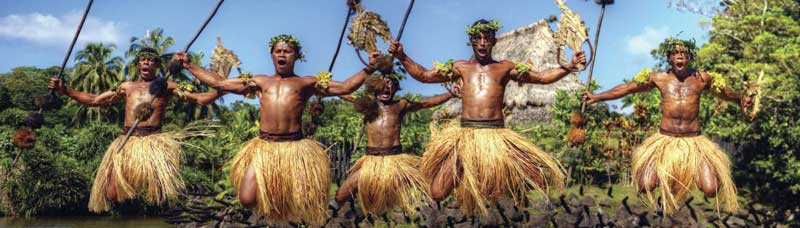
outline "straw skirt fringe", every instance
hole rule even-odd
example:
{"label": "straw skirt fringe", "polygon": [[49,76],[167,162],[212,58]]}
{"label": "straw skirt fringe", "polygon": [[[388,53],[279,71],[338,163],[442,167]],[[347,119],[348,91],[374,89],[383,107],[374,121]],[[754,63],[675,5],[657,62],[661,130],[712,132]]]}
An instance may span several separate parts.
{"label": "straw skirt fringe", "polygon": [[106,190],[110,183],[109,172],[112,169],[117,191],[116,197],[113,201],[120,202],[136,197],[140,192],[144,191],[144,198],[148,203],[160,204],[177,197],[179,192],[184,188],[184,184],[180,177],[181,147],[180,140],[187,136],[185,132],[178,131],[152,134],[147,136],[131,136],[122,150],[118,154],[116,151],[122,142],[124,136],[117,137],[108,148],[98,169],[89,199],[89,210],[93,212],[104,212],[110,210],[113,202],[106,198]]}
{"label": "straw skirt fringe", "polygon": [[358,190],[356,194],[359,200],[360,207],[366,212],[380,215],[385,213],[395,207],[399,207],[409,214],[412,215],[416,214],[416,207],[431,202],[429,194],[429,186],[421,172],[418,168],[420,157],[406,154],[391,155],[381,156],[365,155],[357,161],[350,171],[351,175],[359,175],[357,185]]}
{"label": "straw skirt fringe", "polygon": [[526,194],[532,190],[543,192],[548,191],[552,188],[563,189],[565,175],[559,162],[547,153],[544,152],[515,131],[505,128],[462,128],[454,121],[439,129],[432,125],[431,130],[432,139],[427,146],[421,162],[421,169],[427,180],[432,183],[437,174],[444,168],[456,170],[456,186],[453,193],[466,215],[487,215],[489,203],[495,201],[498,197],[510,195],[517,205],[521,205],[526,199]]}
{"label": "straw skirt fringe", "polygon": [[[665,214],[670,214],[677,210],[685,199],[688,192],[695,187],[700,176],[701,164],[705,161],[715,173],[719,182],[716,199],[717,205],[724,204],[727,211],[735,212],[739,206],[737,201],[736,190],[731,174],[731,165],[727,155],[720,147],[703,135],[691,137],[674,137],[657,133],[647,139],[634,152],[632,158],[633,166],[632,171],[635,184],[639,187],[646,183],[640,183],[643,174],[655,172],[660,190],[656,190],[662,197],[661,205]],[[655,205],[653,193],[648,190],[646,194],[651,204]]]}
{"label": "straw skirt fringe", "polygon": [[330,163],[325,150],[319,142],[309,139],[284,142],[271,142],[256,138],[246,143],[242,150],[237,154],[232,163],[230,178],[238,192],[248,167],[253,166],[257,184],[257,204],[255,211],[269,220],[276,222],[292,222],[303,223],[314,226],[323,226],[328,216],[327,206],[329,189],[331,184]]}

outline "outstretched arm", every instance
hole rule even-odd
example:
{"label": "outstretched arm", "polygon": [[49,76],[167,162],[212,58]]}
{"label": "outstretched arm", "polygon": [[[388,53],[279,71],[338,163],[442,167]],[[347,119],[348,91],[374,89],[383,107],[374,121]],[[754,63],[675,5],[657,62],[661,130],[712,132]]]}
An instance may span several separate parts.
{"label": "outstretched arm", "polygon": [[179,89],[177,84],[173,82],[169,82],[169,88],[173,95],[185,101],[202,105],[206,105],[211,103],[218,98],[225,94],[222,92],[216,91],[200,93],[195,93],[183,91]]}
{"label": "outstretched arm", "polygon": [[648,81],[647,83],[643,83],[635,82],[628,83],[617,86],[605,92],[595,95],[593,95],[587,92],[583,96],[583,101],[590,104],[603,101],[610,100],[618,99],[627,95],[630,94],[648,91],[655,87],[655,86],[652,82]]}
{"label": "outstretched arm", "polygon": [[743,108],[748,108],[751,104],[751,98],[746,96],[742,96],[729,87],[725,86],[719,87],[714,88],[714,80],[720,80],[722,79],[717,79],[709,74],[704,72],[704,76],[710,79],[709,83],[707,83],[706,91],[711,92],[715,96],[726,101],[733,102],[739,104]]}
{"label": "outstretched arm", "polygon": [[339,98],[345,101],[352,103],[355,101],[355,97],[351,94],[346,94],[348,95],[339,95]]}
{"label": "outstretched arm", "polygon": [[[512,70],[510,74],[511,74],[513,80],[524,83],[547,84],[553,83],[570,74],[572,71],[569,70],[562,67],[557,68],[540,72],[534,71],[520,72],[516,69]],[[584,52],[576,52],[572,58],[572,62],[569,67],[574,69],[577,64],[586,64],[586,58]]]}
{"label": "outstretched arm", "polygon": [[388,51],[393,54],[395,58],[399,60],[408,73],[415,79],[421,82],[426,83],[440,83],[449,81],[450,79],[439,74],[437,70],[429,70],[414,61],[404,53],[403,49],[402,44],[397,41],[392,41]]}
{"label": "outstretched arm", "polygon": [[349,78],[343,82],[340,82],[331,80],[329,83],[327,88],[319,88],[315,87],[317,93],[326,96],[331,96],[344,95],[349,94],[354,92],[362,85],[366,78],[366,76],[374,72],[374,68],[366,67],[365,68]]}
{"label": "outstretched arm", "polygon": [[326,88],[322,88],[316,87],[316,93],[321,94],[325,96],[334,96],[341,95],[350,94],[356,91],[364,82],[367,76],[373,73],[377,68],[375,67],[379,64],[377,59],[381,56],[381,52],[374,52],[370,54],[369,61],[369,65],[360,71],[343,82],[339,82],[331,80]]}
{"label": "outstretched arm", "polygon": [[446,102],[453,97],[453,94],[448,92],[448,93],[441,94],[437,95],[427,98],[423,99],[421,102],[417,103],[409,103],[409,104],[406,108],[406,110],[411,111],[417,111],[422,109],[429,108],[440,105]]}
{"label": "outstretched arm", "polygon": [[186,53],[182,52],[176,52],[172,60],[174,61],[181,60],[183,63],[183,67],[203,83],[221,92],[231,92],[239,94],[243,94],[251,90],[253,90],[256,85],[253,83],[248,83],[248,81],[236,78],[227,79],[213,72],[210,72],[195,64],[191,63]]}
{"label": "outstretched arm", "polygon": [[104,106],[118,102],[125,96],[124,87],[128,85],[124,83],[117,90],[113,91],[107,91],[100,94],[95,94],[87,93],[71,89],[63,85],[63,80],[56,78],[52,78],[48,87],[54,90],[58,93],[62,95],[66,95],[70,97],[80,104],[92,107]]}

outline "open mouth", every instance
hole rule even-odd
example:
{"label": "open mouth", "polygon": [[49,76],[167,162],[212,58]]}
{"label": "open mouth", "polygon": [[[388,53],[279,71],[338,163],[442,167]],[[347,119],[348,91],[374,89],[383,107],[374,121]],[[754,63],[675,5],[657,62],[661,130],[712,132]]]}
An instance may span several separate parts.
{"label": "open mouth", "polygon": [[287,64],[287,61],[282,59],[278,60],[277,62],[279,66],[283,66]]}
{"label": "open mouth", "polygon": [[391,98],[391,92],[389,91],[383,91],[379,96],[380,99],[383,100],[387,100]]}
{"label": "open mouth", "polygon": [[488,53],[487,49],[481,48],[479,49],[478,50],[478,54],[482,55],[486,55]]}

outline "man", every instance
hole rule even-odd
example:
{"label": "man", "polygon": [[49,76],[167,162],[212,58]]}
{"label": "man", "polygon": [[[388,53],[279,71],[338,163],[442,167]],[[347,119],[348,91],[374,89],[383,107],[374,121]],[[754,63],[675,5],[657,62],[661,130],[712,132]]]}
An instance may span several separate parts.
{"label": "man", "polygon": [[357,195],[362,209],[366,212],[381,215],[395,207],[399,206],[408,214],[416,214],[416,207],[430,200],[429,187],[418,167],[419,157],[403,153],[400,141],[401,124],[405,115],[410,112],[439,105],[453,97],[451,93],[440,94],[423,100],[419,102],[413,102],[405,99],[395,100],[394,95],[399,89],[399,81],[396,73],[388,75],[372,75],[366,81],[366,93],[357,98],[350,95],[340,97],[354,104],[357,112],[364,114],[364,121],[366,125],[367,141],[366,155],[359,159],[351,170],[349,176],[338,191],[335,199],[338,204],[344,203]]}
{"label": "man", "polygon": [[269,46],[276,73],[272,75],[257,75],[248,79],[227,79],[192,64],[185,53],[176,53],[175,60],[183,60],[183,66],[204,83],[220,91],[242,94],[253,93],[259,94],[260,108],[260,137],[250,140],[233,159],[230,178],[239,195],[240,202],[247,207],[255,207],[256,211],[268,219],[279,222],[292,222],[305,223],[312,226],[323,226],[328,216],[327,203],[331,180],[329,160],[326,151],[319,142],[303,137],[301,119],[303,110],[311,95],[328,96],[342,95],[354,92],[364,81],[366,76],[375,71],[374,58],[381,53],[372,53],[370,65],[343,82],[332,81],[329,74],[320,74],[316,77],[300,77],[295,74],[294,67],[296,61],[303,58],[300,41],[289,35],[279,35],[270,40]]}
{"label": "man", "polygon": [[713,142],[701,134],[702,126],[698,111],[701,93],[709,92],[727,101],[737,102],[744,108],[750,107],[750,99],[742,97],[724,85],[724,80],[718,74],[702,72],[689,67],[695,53],[695,47],[693,42],[668,37],[666,57],[671,68],[666,71],[650,73],[648,69],[639,74],[633,82],[620,85],[597,95],[586,93],[583,97],[584,102],[590,104],[602,101],[618,99],[629,94],[649,91],[656,87],[659,91],[662,99],[661,109],[663,117],[660,127],[660,131],[647,139],[635,150],[632,156],[634,182],[640,190],[647,193],[649,199],[654,203],[651,191],[658,186],[662,186],[660,191],[662,198],[661,205],[665,214],[670,214],[678,209],[687,193],[696,185],[710,198],[720,194],[720,201],[726,205],[729,211],[737,211],[736,188],[731,177],[730,164],[726,154]]}
{"label": "man", "polygon": [[[181,99],[203,105],[211,103],[223,94],[217,92],[193,93],[178,89],[178,84],[168,81],[166,96],[156,97],[149,91],[154,84],[160,64],[160,57],[155,49],[145,47],[140,50],[136,60],[141,79],[134,81],[123,82],[117,89],[99,94],[86,93],[67,88],[59,78],[52,78],[48,87],[61,94],[68,96],[83,105],[93,107],[110,105],[125,99],[125,125],[121,134],[108,148],[98,169],[89,200],[89,210],[93,212],[102,212],[110,210],[112,201],[120,202],[134,197],[141,191],[146,191],[145,198],[150,203],[160,204],[168,200],[176,198],[183,185],[179,172],[181,155],[180,140],[193,133],[183,131],[160,132],[161,124],[169,99],[173,96],[177,96]],[[139,118],[140,122],[127,142],[119,153],[116,153],[122,143],[125,135]]]}
{"label": "man", "polygon": [[[421,162],[421,169],[431,184],[433,200],[442,201],[453,189],[459,204],[466,213],[471,215],[478,211],[482,216],[487,213],[487,200],[493,201],[501,196],[510,194],[518,206],[524,202],[526,194],[532,189],[547,190],[551,187],[562,188],[564,175],[559,163],[548,154],[539,149],[525,138],[504,126],[503,101],[506,85],[512,80],[522,83],[532,83],[545,84],[552,83],[569,74],[572,69],[554,69],[542,72],[530,71],[530,67],[524,67],[509,61],[497,61],[492,58],[492,50],[496,42],[495,33],[500,27],[499,22],[480,19],[467,29],[473,51],[473,58],[438,66],[431,71],[416,63],[404,53],[402,46],[399,42],[393,42],[389,49],[415,79],[425,83],[435,83],[448,82],[457,78],[462,79],[462,113],[460,126],[452,125],[433,135]],[[586,61],[583,52],[576,52],[570,65],[573,69],[576,64],[582,64]]]}

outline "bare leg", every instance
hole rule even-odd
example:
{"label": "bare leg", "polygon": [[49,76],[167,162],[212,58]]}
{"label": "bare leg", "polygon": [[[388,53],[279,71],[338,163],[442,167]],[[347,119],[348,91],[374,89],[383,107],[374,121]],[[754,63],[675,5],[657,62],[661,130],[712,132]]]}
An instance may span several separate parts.
{"label": "bare leg", "polygon": [[335,201],[339,204],[341,204],[351,199],[356,194],[358,190],[357,186],[359,174],[359,170],[355,172],[350,174],[350,175],[344,182],[338,190],[335,197]]}
{"label": "bare leg", "polygon": [[113,162],[109,169],[107,180],[108,181],[108,185],[106,187],[106,193],[105,195],[108,200],[112,201],[116,201],[117,199],[117,190],[116,179],[113,170]]}
{"label": "bare leg", "polygon": [[707,161],[703,160],[700,165],[698,181],[698,185],[703,192],[704,192],[706,196],[712,198],[716,196],[719,182],[718,181],[716,172],[712,169],[710,164]]}
{"label": "bare leg", "polygon": [[431,196],[435,201],[439,202],[443,200],[451,193],[453,189],[457,184],[456,179],[458,174],[453,169],[455,160],[453,158],[449,158],[443,165],[434,178],[433,183],[431,183]]}
{"label": "bare leg", "polygon": [[257,182],[255,174],[254,168],[251,164],[246,171],[244,178],[242,182],[238,193],[240,202],[242,205],[248,208],[254,208],[257,204]]}
{"label": "bare leg", "polygon": [[643,173],[638,177],[638,183],[640,192],[647,192],[651,191],[658,186],[658,178],[655,171],[655,169],[652,165],[648,167],[647,167]]}

